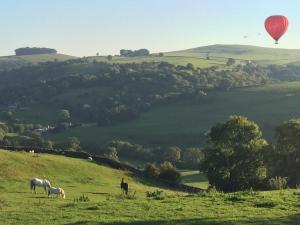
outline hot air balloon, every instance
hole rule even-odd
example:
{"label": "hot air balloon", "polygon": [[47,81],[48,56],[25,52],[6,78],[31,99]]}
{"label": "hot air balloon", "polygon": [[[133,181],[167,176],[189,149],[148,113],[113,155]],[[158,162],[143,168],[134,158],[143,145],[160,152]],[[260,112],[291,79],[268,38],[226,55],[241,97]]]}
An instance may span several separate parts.
{"label": "hot air balloon", "polygon": [[278,40],[282,37],[287,30],[288,26],[289,23],[287,18],[285,16],[279,15],[269,16],[265,21],[265,27],[270,36],[275,40],[275,44],[278,44]]}

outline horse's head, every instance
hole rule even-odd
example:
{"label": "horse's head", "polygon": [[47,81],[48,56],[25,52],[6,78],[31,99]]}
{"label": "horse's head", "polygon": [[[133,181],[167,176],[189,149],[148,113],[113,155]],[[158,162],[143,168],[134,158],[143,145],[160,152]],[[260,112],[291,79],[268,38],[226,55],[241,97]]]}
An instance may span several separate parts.
{"label": "horse's head", "polygon": [[47,188],[51,188],[51,184],[48,180],[44,179],[44,184]]}

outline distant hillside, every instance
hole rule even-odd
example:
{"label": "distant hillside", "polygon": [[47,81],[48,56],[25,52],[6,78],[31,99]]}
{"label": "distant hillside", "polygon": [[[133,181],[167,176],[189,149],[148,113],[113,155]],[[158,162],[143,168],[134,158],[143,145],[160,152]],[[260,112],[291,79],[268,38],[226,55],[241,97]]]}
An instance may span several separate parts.
{"label": "distant hillside", "polygon": [[55,60],[59,61],[63,61],[76,58],[76,57],[68,55],[62,54],[37,54],[33,55],[13,56],[6,56],[0,57],[0,71],[10,69],[17,68],[33,63],[38,63],[42,62],[55,61]]}
{"label": "distant hillside", "polygon": [[78,137],[82,142],[97,143],[101,144],[113,139],[127,140],[136,143],[141,143],[147,145],[196,145],[200,145],[205,143],[204,133],[208,131],[214,124],[225,121],[231,114],[243,115],[248,117],[258,123],[263,130],[263,135],[272,141],[275,127],[288,119],[300,117],[300,108],[298,103],[300,96],[300,82],[289,82],[256,87],[244,88],[236,90],[215,92],[208,95],[205,101],[185,101],[168,104],[155,108],[143,114],[137,119],[130,122],[108,127],[88,127],[69,130],[50,136],[51,139],[58,140],[62,140],[72,136]]}
{"label": "distant hillside", "polygon": [[[171,52],[166,52],[161,56],[155,53],[148,56],[138,57],[133,57],[113,56],[111,60],[108,60],[107,57],[102,56],[94,57],[88,57],[89,60],[93,61],[97,61],[115,63],[129,63],[136,62],[134,63],[147,62],[157,62],[162,61],[172,63],[178,65],[185,65],[188,63],[192,63],[194,66],[199,67],[221,66],[225,64],[228,58],[232,58],[243,61],[247,60],[254,61],[260,64],[287,64],[295,62],[300,61],[300,49],[292,49],[270,48],[261,47],[244,45],[222,45],[218,44],[214,45],[200,47],[184,50],[175,51]],[[208,56],[211,60],[206,60]]]}
{"label": "distant hillside", "polygon": [[271,48],[243,45],[222,45],[216,44],[218,45],[213,45],[195,48],[185,50],[170,52],[165,53],[165,56],[173,56],[196,57],[205,58],[208,54],[212,60],[218,60],[223,61],[231,57],[232,58],[243,60],[247,60],[256,61],[260,63],[267,64],[285,64],[293,62],[300,60],[300,49],[291,49]]}

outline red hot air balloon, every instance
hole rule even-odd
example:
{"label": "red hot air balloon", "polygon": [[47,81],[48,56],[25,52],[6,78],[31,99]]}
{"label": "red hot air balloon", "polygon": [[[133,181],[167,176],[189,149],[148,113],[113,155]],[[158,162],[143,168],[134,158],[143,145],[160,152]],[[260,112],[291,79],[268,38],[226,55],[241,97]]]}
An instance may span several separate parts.
{"label": "red hot air balloon", "polygon": [[268,17],[265,21],[265,27],[270,36],[275,40],[275,44],[278,44],[278,41],[287,30],[289,24],[288,20],[285,16],[277,15],[276,15]]}

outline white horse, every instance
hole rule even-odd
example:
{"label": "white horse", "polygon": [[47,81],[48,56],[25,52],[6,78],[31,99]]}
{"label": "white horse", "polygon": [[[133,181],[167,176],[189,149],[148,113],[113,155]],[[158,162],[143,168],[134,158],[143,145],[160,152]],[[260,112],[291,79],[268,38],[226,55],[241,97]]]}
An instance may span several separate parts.
{"label": "white horse", "polygon": [[55,194],[58,196],[56,197],[61,196],[64,200],[65,198],[65,193],[63,189],[61,188],[50,187],[48,190],[48,198],[51,194]]}
{"label": "white horse", "polygon": [[49,181],[45,179],[34,178],[30,180],[30,184],[31,192],[33,189],[35,194],[36,192],[36,186],[44,187],[45,192],[47,192],[47,187],[48,189],[51,188],[51,185]]}

